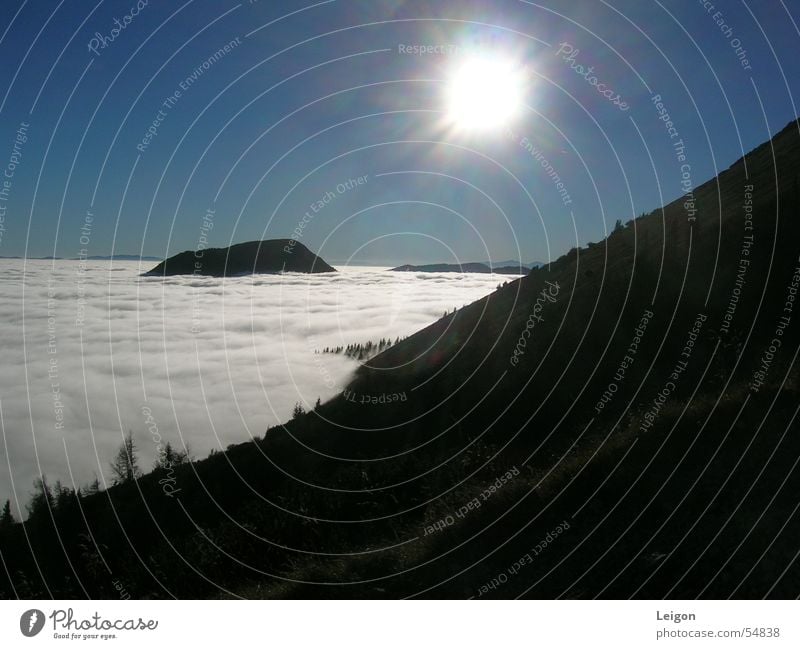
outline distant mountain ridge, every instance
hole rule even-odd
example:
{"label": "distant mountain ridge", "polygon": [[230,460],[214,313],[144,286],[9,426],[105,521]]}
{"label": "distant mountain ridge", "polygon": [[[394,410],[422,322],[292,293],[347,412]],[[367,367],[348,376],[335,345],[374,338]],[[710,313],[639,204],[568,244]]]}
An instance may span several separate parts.
{"label": "distant mountain ridge", "polygon": [[107,260],[130,261],[162,261],[164,257],[129,254],[114,254],[112,255],[93,255],[85,257],[69,257],[71,258],[49,256],[39,257],[9,256],[0,255],[0,259],[16,259],[39,260],[62,260],[75,261],[79,260],[102,261]]}
{"label": "distant mountain ridge", "polygon": [[[145,256],[126,254],[115,254],[106,256],[100,255],[94,255],[85,257],[86,260],[112,260],[135,261],[161,261],[165,258],[157,256]],[[81,258],[73,257],[72,260],[76,260]]]}
{"label": "distant mountain ridge", "polygon": [[275,240],[254,241],[236,244],[226,248],[210,248],[198,251],[186,251],[175,255],[163,261],[144,275],[149,276],[194,275],[222,277],[266,273],[294,272],[305,273],[319,273],[336,272],[336,270],[298,241],[291,239],[273,239]]}
{"label": "distant mountain ridge", "polygon": [[540,267],[545,265],[545,262],[538,261],[534,261],[526,263],[523,263],[518,260],[504,260],[500,261],[488,261],[480,262],[491,268],[517,267],[520,266],[529,270],[531,269]]}
{"label": "distant mountain ridge", "polygon": [[516,264],[505,266],[501,266],[491,267],[487,264],[479,262],[471,262],[460,264],[435,264],[417,265],[405,264],[389,270],[396,272],[411,272],[450,273],[517,274],[523,275],[529,272],[530,268]]}

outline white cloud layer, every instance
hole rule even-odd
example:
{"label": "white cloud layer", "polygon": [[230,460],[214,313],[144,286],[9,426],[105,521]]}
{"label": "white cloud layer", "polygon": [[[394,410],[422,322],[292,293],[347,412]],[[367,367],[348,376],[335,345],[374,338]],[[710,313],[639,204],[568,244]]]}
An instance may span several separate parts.
{"label": "white cloud layer", "polygon": [[109,462],[127,431],[132,429],[144,468],[149,469],[156,455],[156,441],[145,424],[144,408],[149,408],[163,440],[181,446],[185,441],[198,458],[210,451],[263,434],[267,427],[288,419],[296,401],[312,407],[317,398],[328,399],[345,386],[357,364],[341,355],[314,354],[314,349],[410,335],[448,311],[488,294],[503,277],[487,275],[393,273],[380,268],[344,267],[336,275],[270,275],[222,279],[195,277],[143,278],[137,276],[152,265],[135,262],[87,262],[64,261],[0,260],[0,351],[3,371],[0,375],[0,411],[5,462],[0,463],[0,496],[24,507],[34,478],[43,473],[68,485],[85,485],[95,477],[109,479]]}

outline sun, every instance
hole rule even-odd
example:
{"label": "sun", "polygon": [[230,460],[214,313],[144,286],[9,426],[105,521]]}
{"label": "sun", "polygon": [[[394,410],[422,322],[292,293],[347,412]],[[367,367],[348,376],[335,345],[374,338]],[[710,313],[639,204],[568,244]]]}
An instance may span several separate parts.
{"label": "sun", "polygon": [[491,56],[473,56],[456,67],[447,82],[445,95],[447,120],[453,126],[461,130],[482,131],[497,129],[508,125],[518,113],[522,104],[523,86],[523,76],[518,67],[513,61]]}

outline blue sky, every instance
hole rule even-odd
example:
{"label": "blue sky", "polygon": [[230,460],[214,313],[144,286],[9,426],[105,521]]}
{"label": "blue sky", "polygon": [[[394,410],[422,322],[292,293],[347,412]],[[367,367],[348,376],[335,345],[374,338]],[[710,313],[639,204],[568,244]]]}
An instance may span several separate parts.
{"label": "blue sky", "polygon": [[[692,183],[700,185],[796,117],[800,8],[780,0],[761,2],[648,1],[580,2],[345,0],[288,2],[205,0],[163,3],[129,0],[99,2],[4,2],[0,8],[0,58],[0,167],[17,161],[1,208],[0,255],[64,256],[118,253],[171,254],[196,247],[207,210],[214,209],[210,245],[290,236],[308,211],[300,240],[328,260],[381,263],[556,257],[573,246],[601,239],[617,218],[626,220],[681,195],[681,165],[652,99],[659,94],[685,149]],[[524,109],[505,132],[456,132],[442,123],[443,88],[460,55],[455,47],[501,55],[525,67]],[[578,72],[591,66],[593,75],[629,105],[624,112]],[[571,198],[568,206],[544,167],[549,162]],[[441,47],[420,56],[403,51],[413,45]],[[314,213],[310,205],[332,194]],[[16,142],[21,124],[28,141]]]}

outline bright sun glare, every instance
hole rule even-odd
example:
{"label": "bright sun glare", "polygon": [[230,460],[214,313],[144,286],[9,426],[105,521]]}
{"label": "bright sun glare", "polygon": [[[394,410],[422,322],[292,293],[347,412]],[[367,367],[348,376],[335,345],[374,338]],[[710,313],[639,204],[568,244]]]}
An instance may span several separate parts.
{"label": "bright sun glare", "polygon": [[489,130],[507,125],[518,112],[522,102],[523,78],[516,65],[511,61],[490,57],[472,57],[455,69],[448,83],[446,91],[447,115],[449,121],[459,129],[470,130]]}

